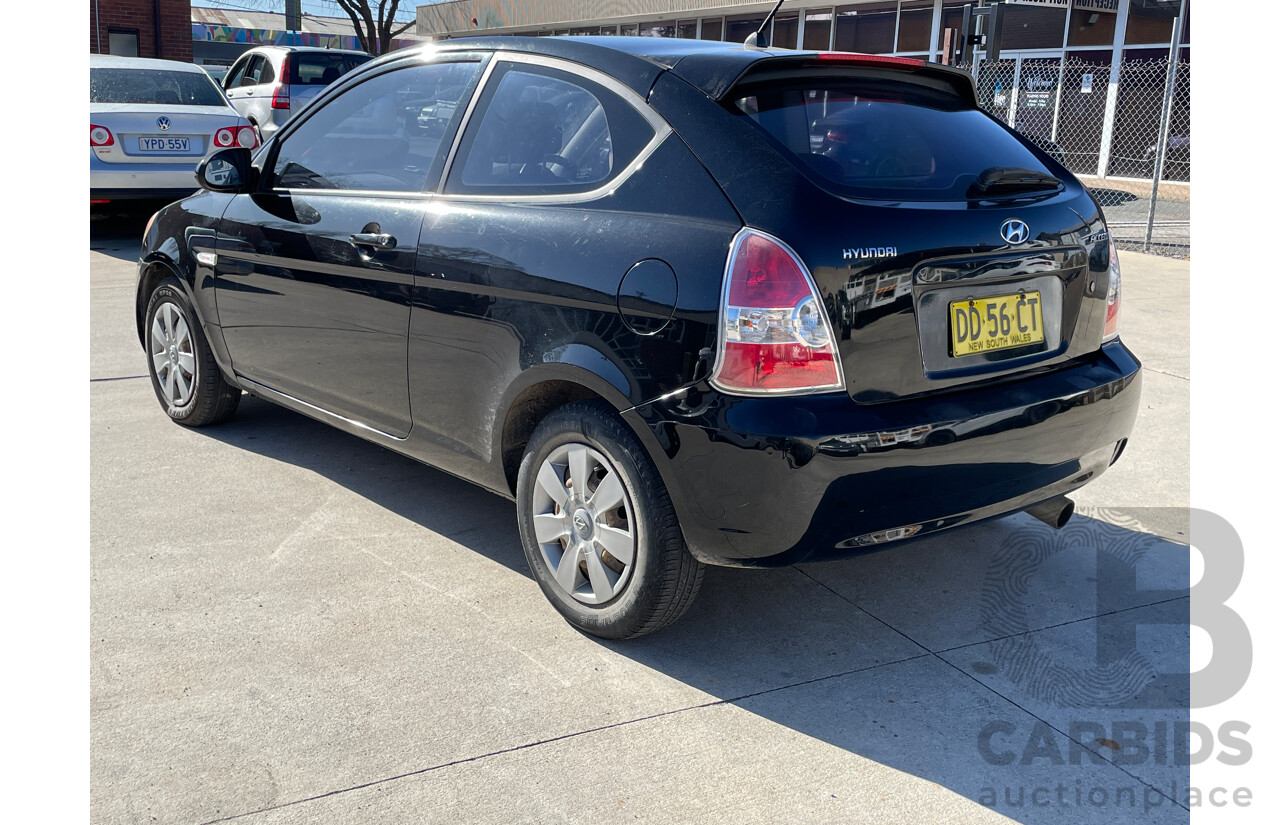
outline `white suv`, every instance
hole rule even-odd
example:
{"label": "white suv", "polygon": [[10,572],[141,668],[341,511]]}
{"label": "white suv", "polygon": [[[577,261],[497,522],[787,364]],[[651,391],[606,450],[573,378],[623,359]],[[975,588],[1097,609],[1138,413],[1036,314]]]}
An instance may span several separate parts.
{"label": "white suv", "polygon": [[238,113],[259,129],[263,141],[269,139],[290,116],[316,96],[323,88],[356,67],[372,59],[367,53],[356,51],[300,47],[260,46],[245,52],[234,64],[223,80],[224,91]]}

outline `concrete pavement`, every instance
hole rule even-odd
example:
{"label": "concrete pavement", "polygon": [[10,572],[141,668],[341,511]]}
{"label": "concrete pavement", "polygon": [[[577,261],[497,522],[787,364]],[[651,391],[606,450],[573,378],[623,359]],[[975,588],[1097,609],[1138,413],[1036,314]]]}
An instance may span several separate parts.
{"label": "concrete pavement", "polygon": [[[1186,768],[1116,759],[1114,722],[1185,720],[1189,358],[1185,327],[1190,288],[1187,263],[1125,254],[1123,335],[1147,365],[1143,411],[1122,463],[1075,498],[1082,506],[1070,542],[1023,514],[860,558],[765,572],[711,569],[696,607],[677,626],[634,642],[609,644],[574,632],[546,603],[525,569],[510,503],[456,479],[249,396],[225,426],[195,432],[170,424],[154,399],[130,315],[139,223],[96,229],[91,252],[91,809],[93,822],[732,822],[1026,822],[1189,821],[1169,783],[1186,784]],[[1145,670],[1134,676],[1128,708],[1113,695],[1074,695],[1074,706],[1054,700],[1125,657],[1110,647],[1135,625]],[[1042,549],[1020,592],[995,587],[1025,541]],[[1044,659],[1063,666],[1029,679],[1011,663]],[[1125,571],[1136,572],[1137,587],[1110,587]]]}

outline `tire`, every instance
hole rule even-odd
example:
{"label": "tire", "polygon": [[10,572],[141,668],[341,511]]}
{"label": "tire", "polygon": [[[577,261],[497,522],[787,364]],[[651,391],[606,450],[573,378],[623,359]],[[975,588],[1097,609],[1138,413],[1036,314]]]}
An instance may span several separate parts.
{"label": "tire", "polygon": [[228,419],[238,407],[242,391],[226,382],[212,354],[209,344],[180,284],[171,276],[162,281],[151,295],[145,315],[146,352],[151,383],[162,408],[172,420],[185,426],[196,427],[218,424]]}
{"label": "tire", "polygon": [[[688,552],[668,492],[639,440],[604,402],[592,401],[572,403],[551,413],[534,431],[521,462],[517,480],[517,515],[524,552],[533,576],[550,602],[571,625],[589,634],[608,639],[627,639],[647,634],[673,623],[687,611],[700,587],[706,567]],[[584,475],[589,496],[578,496],[574,479]],[[631,561],[627,562],[626,537],[630,540]]]}

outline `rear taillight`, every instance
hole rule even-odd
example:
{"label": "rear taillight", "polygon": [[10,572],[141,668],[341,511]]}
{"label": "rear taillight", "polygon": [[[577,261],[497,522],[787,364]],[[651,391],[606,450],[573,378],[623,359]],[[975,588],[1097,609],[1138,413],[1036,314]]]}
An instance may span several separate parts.
{"label": "rear taillight", "polygon": [[290,57],[286,55],[282,62],[279,76],[280,80],[273,91],[271,105],[272,109],[290,109],[290,95],[289,91],[290,75]]}
{"label": "rear taillight", "polygon": [[729,253],[721,311],[718,359],[712,382],[719,388],[734,394],[795,394],[843,389],[843,378],[838,366],[827,313],[809,273],[797,256],[782,241],[755,230],[745,229],[739,233]]}
{"label": "rear taillight", "polygon": [[110,130],[105,127],[91,124],[90,131],[90,142],[92,147],[97,147],[110,146],[114,144],[114,138]]}
{"label": "rear taillight", "polygon": [[1104,342],[1117,338],[1119,334],[1118,330],[1120,313],[1121,285],[1121,274],[1117,248],[1114,239],[1110,239],[1109,282],[1107,295],[1106,318],[1104,332]]}
{"label": "rear taillight", "polygon": [[253,126],[244,126],[234,126],[218,128],[214,135],[214,146],[221,148],[226,148],[234,146],[251,149],[257,146],[257,137]]}

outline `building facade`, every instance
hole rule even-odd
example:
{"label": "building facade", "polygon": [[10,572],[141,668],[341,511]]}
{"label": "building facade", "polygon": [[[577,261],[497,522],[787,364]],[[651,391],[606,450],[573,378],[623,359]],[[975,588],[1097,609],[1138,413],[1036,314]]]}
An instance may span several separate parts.
{"label": "building facade", "polygon": [[[300,31],[288,31],[284,14],[231,8],[197,7],[191,9],[188,35],[193,41],[193,61],[203,65],[231,65],[240,54],[258,45],[302,46],[339,49],[361,50],[362,46],[349,18],[303,14]],[[420,44],[421,40],[411,31],[392,40],[392,50]]]}
{"label": "building facade", "polygon": [[90,53],[159,58],[183,61],[192,61],[191,7],[190,0],[90,0]]}
{"label": "building facade", "polygon": [[[450,0],[418,6],[417,34],[439,38],[479,34],[554,35],[630,35],[690,38],[741,42],[761,25],[774,3],[757,0]],[[862,0],[840,4],[818,0],[788,0],[772,22],[770,43],[776,47],[849,51],[919,57],[942,62],[952,62],[943,52],[949,30],[959,34],[965,6],[993,6],[992,0]],[[1183,43],[1189,43],[1189,0],[1003,0],[1007,6],[1002,34],[1003,52],[1020,55],[1059,56],[1100,52],[1169,50],[1175,17],[1185,21]]]}

